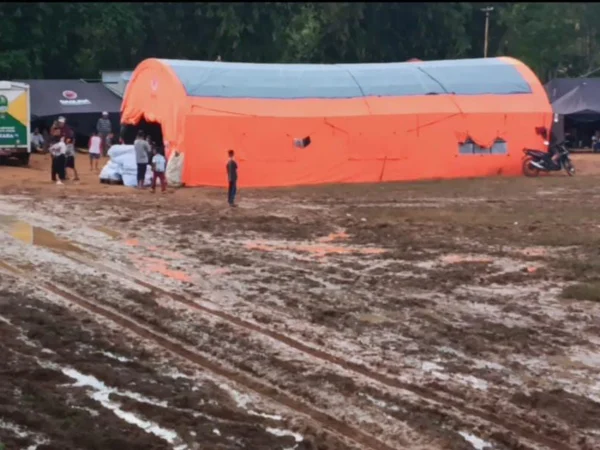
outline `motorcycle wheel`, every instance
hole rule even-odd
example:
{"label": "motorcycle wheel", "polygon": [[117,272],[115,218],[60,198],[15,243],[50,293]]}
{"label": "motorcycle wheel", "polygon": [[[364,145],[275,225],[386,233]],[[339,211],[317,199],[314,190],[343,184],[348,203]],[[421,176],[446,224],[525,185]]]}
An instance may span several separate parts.
{"label": "motorcycle wheel", "polygon": [[569,176],[574,176],[575,174],[575,168],[570,161],[566,161],[564,164],[564,167],[566,171]]}
{"label": "motorcycle wheel", "polygon": [[540,170],[531,164],[534,158],[528,157],[523,161],[522,171],[523,169],[523,174],[527,177],[535,177],[539,176]]}

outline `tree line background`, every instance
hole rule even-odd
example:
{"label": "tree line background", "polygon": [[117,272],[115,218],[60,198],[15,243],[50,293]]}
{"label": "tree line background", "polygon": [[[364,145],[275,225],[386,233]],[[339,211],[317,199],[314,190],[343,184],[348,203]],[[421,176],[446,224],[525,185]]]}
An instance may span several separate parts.
{"label": "tree line background", "polygon": [[213,60],[220,54],[224,61],[332,63],[339,62],[393,62],[416,58],[426,60],[483,57],[485,15],[480,9],[487,5],[496,8],[490,15],[489,56],[509,55],[520,59],[529,65],[544,82],[556,76],[579,76],[600,66],[600,3],[393,3],[61,3],[0,3],[0,79],[59,78],[98,78],[100,70],[132,69],[147,57],[200,60]]}

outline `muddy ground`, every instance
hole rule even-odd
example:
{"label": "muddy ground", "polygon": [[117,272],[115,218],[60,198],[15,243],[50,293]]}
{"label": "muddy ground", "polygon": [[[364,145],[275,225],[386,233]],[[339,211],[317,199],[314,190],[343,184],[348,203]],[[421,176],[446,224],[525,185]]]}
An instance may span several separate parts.
{"label": "muddy ground", "polygon": [[82,182],[58,187],[47,182],[47,157],[35,155],[31,168],[0,167],[0,353],[6,362],[0,369],[0,441],[6,449],[206,448],[213,449],[600,449],[600,233],[600,159],[591,154],[574,157],[579,176],[447,181],[240,191],[239,209],[226,208],[222,191],[214,189],[183,189],[155,195],[121,187],[100,185],[80,159]]}

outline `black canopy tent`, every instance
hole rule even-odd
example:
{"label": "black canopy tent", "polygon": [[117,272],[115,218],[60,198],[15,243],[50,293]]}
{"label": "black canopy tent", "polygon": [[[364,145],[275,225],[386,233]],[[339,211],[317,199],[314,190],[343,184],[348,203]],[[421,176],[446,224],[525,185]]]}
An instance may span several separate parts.
{"label": "black canopy tent", "polygon": [[553,110],[557,114],[568,116],[572,116],[582,121],[594,121],[600,119],[600,84],[596,85],[585,82],[583,82],[562,96],[552,103]]}
{"label": "black canopy tent", "polygon": [[545,89],[547,93],[550,103],[553,103],[567,93],[580,85],[584,82],[593,83],[597,83],[596,78],[558,78],[550,81],[545,85]]}
{"label": "black canopy tent", "polygon": [[569,139],[573,141],[571,145],[578,147],[590,146],[592,136],[596,130],[600,130],[600,78],[576,78],[572,79],[556,79],[549,82],[545,87],[554,112],[553,132],[558,140]]}
{"label": "black canopy tent", "polygon": [[31,119],[31,128],[49,129],[53,122],[60,116],[64,116],[76,135],[77,146],[87,146],[87,140],[96,127],[97,120],[101,117],[102,112],[107,111],[112,124],[113,132],[118,135],[120,128],[120,115],[121,99],[101,83],[90,83],[80,80],[18,80],[30,85]]}

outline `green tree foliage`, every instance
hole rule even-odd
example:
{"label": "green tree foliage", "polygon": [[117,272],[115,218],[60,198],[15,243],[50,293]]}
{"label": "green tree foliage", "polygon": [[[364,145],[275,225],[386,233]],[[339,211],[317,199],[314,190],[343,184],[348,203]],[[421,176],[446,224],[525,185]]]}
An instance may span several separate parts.
{"label": "green tree foliage", "polygon": [[543,80],[558,76],[580,76],[600,66],[600,4],[590,3],[515,3],[500,10],[499,19],[507,31],[501,42],[499,50],[503,53],[523,59]]}
{"label": "green tree foliage", "polygon": [[[226,61],[329,63],[338,62],[378,62],[403,61],[414,57],[426,60],[483,56],[484,16],[481,3],[381,3],[375,2],[339,3],[54,3],[9,3],[0,3],[0,78],[98,78],[100,69],[129,69],[148,57],[213,60],[219,55]],[[526,62],[544,79],[557,75],[578,76],[600,66],[600,3],[488,3],[496,8],[490,17],[489,56],[510,55]]]}

